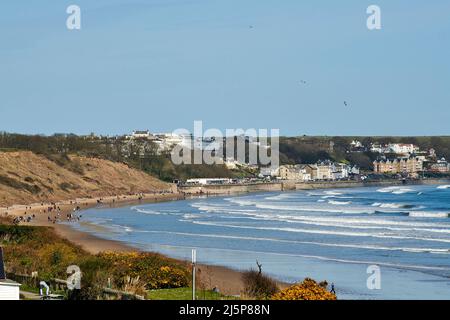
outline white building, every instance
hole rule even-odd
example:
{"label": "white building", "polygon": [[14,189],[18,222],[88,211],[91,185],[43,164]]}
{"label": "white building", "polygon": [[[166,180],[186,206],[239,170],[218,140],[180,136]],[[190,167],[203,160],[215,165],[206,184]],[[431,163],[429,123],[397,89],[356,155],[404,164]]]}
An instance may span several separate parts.
{"label": "white building", "polygon": [[278,171],[278,175],[280,179],[285,180],[308,181],[312,180],[311,174],[308,170],[308,166],[306,165],[296,164],[298,165],[284,165],[279,167]]}
{"label": "white building", "polygon": [[386,152],[387,151],[385,146],[384,146],[380,144],[372,144],[370,150],[370,151],[374,153],[378,153],[382,154]]}
{"label": "white building", "polygon": [[212,185],[229,184],[233,182],[233,179],[227,178],[199,178],[195,179],[188,179],[185,184],[200,185]]}
{"label": "white building", "polygon": [[360,148],[364,147],[362,143],[361,142],[357,140],[353,140],[350,145],[351,145],[352,148]]}
{"label": "white building", "polygon": [[397,154],[411,154],[415,153],[419,151],[419,148],[413,144],[389,144],[388,147],[390,151],[391,152]]}
{"label": "white building", "polygon": [[0,248],[0,300],[20,300],[20,284],[17,283],[13,281],[6,279],[6,276],[4,270],[3,255],[2,248]]}
{"label": "white building", "polygon": [[279,175],[279,167],[261,167],[260,170],[260,175],[263,177],[278,177]]}
{"label": "white building", "polygon": [[20,300],[20,284],[17,283],[13,281],[5,279],[0,279],[0,300]]}
{"label": "white building", "polygon": [[133,130],[131,137],[134,138],[138,139],[139,138],[147,138],[147,139],[151,137],[151,134],[149,130],[141,131],[143,130],[135,130],[134,132]]}

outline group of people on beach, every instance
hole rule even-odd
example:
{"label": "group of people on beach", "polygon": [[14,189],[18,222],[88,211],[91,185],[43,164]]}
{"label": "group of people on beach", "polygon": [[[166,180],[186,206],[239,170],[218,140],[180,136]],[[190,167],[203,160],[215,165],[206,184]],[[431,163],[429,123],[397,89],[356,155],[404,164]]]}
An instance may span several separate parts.
{"label": "group of people on beach", "polygon": [[[30,223],[37,218],[36,214],[41,215],[47,215],[47,222],[55,224],[56,223],[65,221],[70,222],[78,222],[83,216],[75,213],[89,206],[90,201],[86,200],[87,201],[70,200],[70,201],[58,203],[54,202],[46,203],[42,202],[38,204],[30,206],[25,206],[24,211],[15,217],[13,221],[14,224],[26,223]],[[151,199],[158,201],[157,195],[162,195],[173,193],[173,191],[160,190],[146,193],[133,193],[131,192],[126,195],[116,195],[111,197],[105,201],[103,197],[96,198],[96,202],[97,206],[103,205],[109,202],[111,204],[115,206],[116,202],[135,200],[141,201],[145,199],[148,194],[152,195]],[[7,217],[10,211],[18,211],[17,208],[11,207],[7,207],[3,214]],[[66,213],[64,218],[61,216],[68,210],[60,208],[68,205],[71,207],[71,212]],[[87,199],[94,200],[93,196],[88,196]]]}
{"label": "group of people on beach", "polygon": [[15,217],[13,220],[13,223],[16,225],[20,224],[21,222],[25,222],[30,223],[36,217],[35,214],[29,215],[27,217],[26,212],[24,216]]}

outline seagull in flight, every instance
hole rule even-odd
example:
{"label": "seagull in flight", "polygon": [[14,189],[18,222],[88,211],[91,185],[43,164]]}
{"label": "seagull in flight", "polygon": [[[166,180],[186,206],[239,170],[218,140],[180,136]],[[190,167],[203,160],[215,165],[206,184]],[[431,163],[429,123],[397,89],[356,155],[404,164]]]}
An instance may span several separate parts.
{"label": "seagull in flight", "polygon": [[347,106],[348,106],[348,105],[347,101],[344,101],[344,105]]}

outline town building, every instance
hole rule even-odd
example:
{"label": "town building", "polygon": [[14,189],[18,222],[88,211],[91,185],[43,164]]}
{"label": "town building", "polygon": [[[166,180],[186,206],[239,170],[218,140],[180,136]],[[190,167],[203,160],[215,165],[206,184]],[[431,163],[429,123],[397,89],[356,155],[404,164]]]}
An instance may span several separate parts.
{"label": "town building", "polygon": [[363,152],[367,151],[367,149],[361,142],[357,140],[353,140],[350,144],[350,152]]}
{"label": "town building", "polygon": [[450,172],[450,163],[444,158],[442,158],[435,163],[431,164],[430,169],[431,172],[443,173],[447,173]]}
{"label": "town building", "polygon": [[151,134],[149,130],[141,131],[143,130],[136,130],[132,132],[131,137],[131,138],[140,139],[147,139],[151,137]]}
{"label": "town building", "polygon": [[332,162],[328,161],[322,161],[312,166],[316,169],[312,171],[312,179],[315,180],[332,180],[333,178],[333,172],[334,166]]}
{"label": "town building", "polygon": [[374,173],[383,174],[407,174],[411,176],[416,176],[418,172],[423,172],[423,162],[419,157],[413,156],[408,157],[402,157],[391,159],[385,159],[377,160],[373,162],[374,168]]}
{"label": "town building", "polygon": [[233,183],[233,179],[227,178],[198,178],[196,179],[188,179],[186,182],[187,185],[217,185],[228,184]]}
{"label": "town building", "polygon": [[386,145],[379,144],[373,143],[370,148],[370,151],[374,153],[378,153],[382,154],[391,153],[401,155],[410,155],[415,154],[420,152],[420,148],[417,146],[413,144],[412,144],[390,143]]}
{"label": "town building", "polygon": [[279,167],[278,172],[279,178],[283,180],[307,181],[311,180],[311,171],[307,169],[309,169],[309,165],[304,165],[299,164],[295,165],[284,165]]}
{"label": "town building", "polygon": [[418,147],[413,144],[403,144],[393,143],[395,144],[390,144],[389,143],[388,148],[391,153],[400,154],[413,154],[420,151],[419,147]]}
{"label": "town building", "polygon": [[281,167],[261,167],[260,170],[260,176],[263,177],[279,177],[279,168]]}

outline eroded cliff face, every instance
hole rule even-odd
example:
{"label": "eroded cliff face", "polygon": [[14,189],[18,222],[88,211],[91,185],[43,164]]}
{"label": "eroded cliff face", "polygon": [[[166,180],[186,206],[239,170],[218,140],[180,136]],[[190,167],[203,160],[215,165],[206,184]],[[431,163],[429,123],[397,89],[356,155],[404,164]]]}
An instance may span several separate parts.
{"label": "eroded cliff face", "polygon": [[65,164],[60,164],[45,157],[31,152],[21,151],[19,152],[0,152],[0,206],[9,206],[15,204],[29,204],[44,201],[55,201],[79,198],[104,196],[134,193],[168,191],[172,190],[172,185],[162,181],[141,171],[131,168],[125,164],[101,159],[76,156],[69,156]]}

